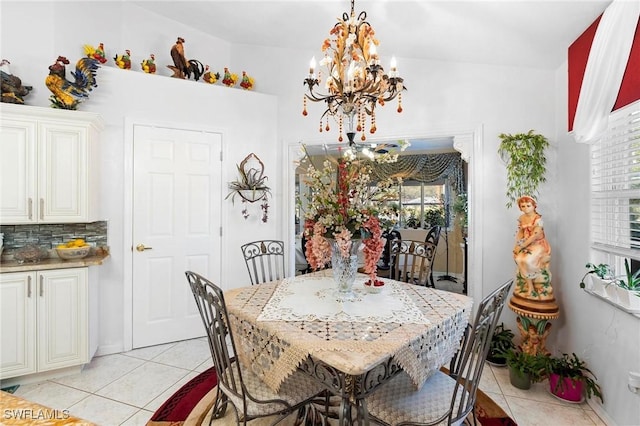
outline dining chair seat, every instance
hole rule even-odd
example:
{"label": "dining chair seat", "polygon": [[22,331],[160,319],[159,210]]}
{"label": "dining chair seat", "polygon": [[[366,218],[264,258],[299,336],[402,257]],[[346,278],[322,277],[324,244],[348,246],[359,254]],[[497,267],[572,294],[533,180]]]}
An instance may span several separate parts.
{"label": "dining chair seat", "polygon": [[427,380],[420,390],[415,390],[412,382],[403,374],[387,383],[365,400],[371,417],[379,423],[386,425],[456,425],[463,422],[471,412],[475,421],[475,404],[477,391],[493,333],[513,283],[513,279],[499,286],[479,303],[474,321],[466,327],[460,344],[460,348],[450,362],[448,374],[439,371]]}
{"label": "dining chair seat", "polygon": [[[303,373],[296,371],[283,382],[277,393],[273,391],[255,374],[248,369],[244,369],[242,373],[242,381],[246,387],[246,391],[255,398],[258,402],[250,398],[246,398],[246,415],[252,418],[257,418],[271,415],[286,409],[299,403],[302,395],[306,398],[310,398],[321,393],[324,388],[309,376]],[[225,389],[225,384],[221,382],[220,386],[223,392],[228,395],[232,403],[237,407],[242,407],[243,401],[241,397],[236,395],[229,389]],[[235,381],[239,383],[240,379],[237,369],[233,369],[233,376]]]}
{"label": "dining chair seat", "polygon": [[[456,380],[442,371],[438,371],[428,379],[420,390],[416,391],[409,376],[404,372],[399,374],[373,394],[367,400],[367,406],[370,414],[377,418],[384,419],[395,426],[403,423],[412,424],[437,424],[445,420],[451,411],[451,400],[456,384]],[[462,394],[457,394],[456,405],[460,401]],[[451,424],[460,424],[462,420],[460,422]]]}

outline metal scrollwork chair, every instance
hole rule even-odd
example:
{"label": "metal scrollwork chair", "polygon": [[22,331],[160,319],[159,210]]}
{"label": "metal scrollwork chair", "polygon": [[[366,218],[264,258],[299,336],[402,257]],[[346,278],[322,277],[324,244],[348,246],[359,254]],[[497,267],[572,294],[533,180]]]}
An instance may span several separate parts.
{"label": "metal scrollwork chair", "polygon": [[284,242],[279,240],[264,240],[247,243],[241,246],[242,251],[252,284],[256,284],[278,280],[285,278],[285,265]]}
{"label": "metal scrollwork chair", "polygon": [[192,291],[206,331],[215,369],[218,377],[218,389],[210,423],[224,416],[230,402],[235,412],[237,423],[246,425],[248,421],[261,417],[278,416],[272,424],[275,424],[297,410],[303,407],[320,394],[323,388],[308,376],[300,372],[295,372],[284,381],[277,393],[273,391],[249,369],[245,369],[233,354],[237,354],[237,347],[231,328],[222,290],[210,281],[194,272],[186,271],[186,277]]}
{"label": "metal scrollwork chair", "polygon": [[427,380],[420,390],[416,391],[408,375],[404,373],[398,375],[366,399],[368,410],[372,418],[381,424],[390,425],[434,425],[443,422],[449,425],[463,423],[472,412],[475,423],[475,413],[474,409],[478,387],[493,333],[513,283],[513,279],[503,284],[480,302],[474,322],[467,327],[462,340],[461,347],[450,363],[448,374],[440,370]]}
{"label": "metal scrollwork chair", "polygon": [[394,240],[391,250],[393,262],[391,272],[391,278],[400,281],[407,282],[418,285],[427,286],[436,249],[434,244],[425,242],[410,240]]}
{"label": "metal scrollwork chair", "polygon": [[[439,243],[441,229],[440,225],[433,225],[429,230],[425,239],[425,242],[432,243],[435,247],[437,251],[438,241]],[[430,287],[435,288],[435,284],[433,276],[433,263],[435,259],[436,252],[435,250],[431,262],[430,268],[429,281]]]}

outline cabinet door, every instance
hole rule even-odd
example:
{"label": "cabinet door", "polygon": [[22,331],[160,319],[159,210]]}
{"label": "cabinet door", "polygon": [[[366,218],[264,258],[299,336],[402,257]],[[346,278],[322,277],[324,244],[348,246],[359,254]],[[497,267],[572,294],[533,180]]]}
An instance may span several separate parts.
{"label": "cabinet door", "polygon": [[38,284],[37,326],[38,330],[38,371],[44,371],[76,365],[88,362],[89,343],[88,338],[88,280],[87,267],[44,271],[37,272]]}
{"label": "cabinet door", "polygon": [[0,217],[3,223],[34,223],[37,219],[36,205],[37,201],[36,187],[37,183],[36,158],[36,126],[34,122],[7,119],[3,117],[0,129]]}
{"label": "cabinet door", "polygon": [[68,124],[43,122],[39,126],[39,195],[38,205],[40,222],[56,223],[88,221],[88,130],[86,126],[76,126]]}
{"label": "cabinet door", "polygon": [[0,274],[0,379],[29,374],[36,371],[36,332],[35,317],[36,313],[35,272],[17,272],[19,273]]}

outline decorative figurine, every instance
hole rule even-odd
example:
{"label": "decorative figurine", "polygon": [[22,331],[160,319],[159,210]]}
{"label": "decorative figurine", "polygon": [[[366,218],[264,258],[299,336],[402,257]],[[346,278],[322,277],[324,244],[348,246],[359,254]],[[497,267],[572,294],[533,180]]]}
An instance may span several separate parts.
{"label": "decorative figurine", "polygon": [[98,60],[102,64],[106,64],[107,60],[104,49],[104,44],[100,42],[97,48],[91,45],[84,45],[85,52],[88,58],[92,58]]}
{"label": "decorative figurine", "polygon": [[250,90],[253,88],[254,84],[254,79],[251,77],[247,75],[245,71],[243,71],[242,74],[242,78],[239,86],[246,90]]}
{"label": "decorative figurine", "polygon": [[155,74],[156,70],[155,59],[153,52],[148,59],[144,59],[141,63],[141,67],[144,72],[147,73],[151,74]]}
{"label": "decorative figurine", "polygon": [[208,83],[213,84],[215,84],[220,78],[220,73],[216,72],[210,71],[210,67],[211,66],[207,65],[205,67],[205,71],[203,75],[203,80]]}
{"label": "decorative figurine", "polygon": [[46,87],[54,94],[49,98],[52,103],[53,108],[76,110],[79,103],[87,98],[91,90],[97,86],[96,75],[97,70],[100,66],[98,60],[89,57],[81,58],[76,64],[76,71],[72,74],[74,77],[74,81],[70,81],[66,80],[66,66],[70,61],[65,57],[59,56],[54,64],[49,67],[49,74],[45,80]]}
{"label": "decorative figurine", "polygon": [[127,49],[123,55],[117,55],[113,58],[116,64],[119,68],[129,70],[131,69],[131,65],[130,50]]}
{"label": "decorative figurine", "polygon": [[232,74],[226,66],[224,69],[224,74],[222,82],[228,87],[233,87],[237,82],[238,78],[237,74]]}
{"label": "decorative figurine", "polygon": [[23,97],[29,94],[29,92],[33,89],[32,86],[23,86],[20,78],[12,74],[10,70],[10,62],[4,58],[0,63],[1,87],[2,94],[1,101],[7,103],[24,104],[24,100]]}
{"label": "decorative figurine", "polygon": [[193,59],[187,61],[184,51],[184,44],[185,40],[181,37],[178,37],[176,42],[172,47],[170,52],[174,65],[167,65],[167,67],[173,71],[172,77],[185,79],[189,79],[193,73],[194,80],[198,81],[204,72],[204,66],[200,61]]}

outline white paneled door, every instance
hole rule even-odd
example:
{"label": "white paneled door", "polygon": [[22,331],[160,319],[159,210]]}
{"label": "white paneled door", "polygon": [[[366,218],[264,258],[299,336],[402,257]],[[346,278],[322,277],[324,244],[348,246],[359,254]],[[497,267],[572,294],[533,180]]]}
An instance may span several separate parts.
{"label": "white paneled door", "polygon": [[135,125],[133,143],[133,245],[132,249],[133,279],[132,291],[133,321],[132,334],[133,348],[143,347],[206,335],[185,275],[185,270],[192,270],[218,283],[220,275],[221,242],[220,231],[222,165],[221,161],[222,135],[218,133]]}

